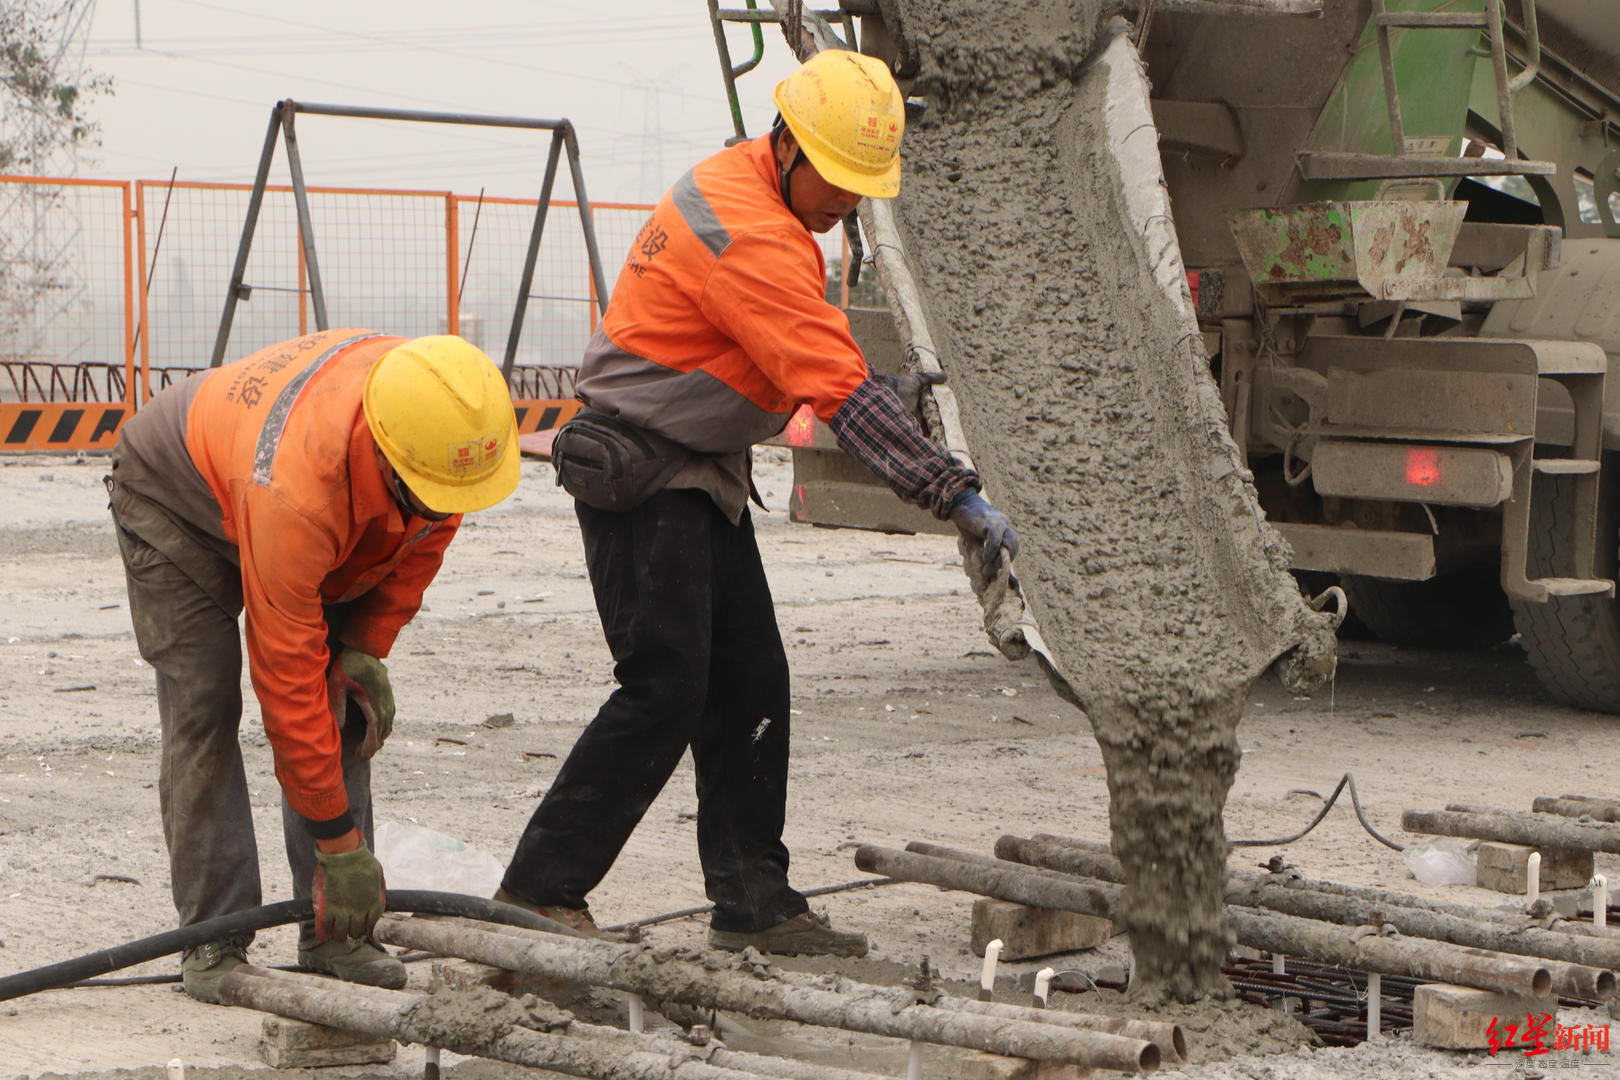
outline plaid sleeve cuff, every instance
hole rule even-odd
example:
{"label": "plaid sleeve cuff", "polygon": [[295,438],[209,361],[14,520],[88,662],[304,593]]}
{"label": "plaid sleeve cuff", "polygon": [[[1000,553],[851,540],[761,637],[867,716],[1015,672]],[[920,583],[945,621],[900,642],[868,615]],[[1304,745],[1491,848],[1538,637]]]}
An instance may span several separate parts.
{"label": "plaid sleeve cuff", "polygon": [[858,386],[828,422],[840,447],[882,479],[905,501],[923,507],[942,520],[949,516],[952,501],[965,490],[978,490],[981,485],[977,472],[954,461],[942,448],[927,437],[916,420],[888,386],[869,378]]}

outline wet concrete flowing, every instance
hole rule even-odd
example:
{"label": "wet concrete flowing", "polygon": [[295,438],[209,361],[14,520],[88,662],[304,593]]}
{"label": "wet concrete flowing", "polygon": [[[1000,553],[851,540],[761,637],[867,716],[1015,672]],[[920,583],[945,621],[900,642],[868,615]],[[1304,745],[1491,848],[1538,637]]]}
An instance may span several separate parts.
{"label": "wet concrete flowing", "polygon": [[885,0],[883,8],[928,108],[908,129],[898,219],[941,360],[962,406],[963,426],[991,498],[1009,514],[1024,542],[1017,574],[1062,688],[1090,717],[1107,764],[1113,849],[1127,872],[1126,924],[1135,957],[1134,998],[1188,1000],[1227,993],[1219,968],[1228,945],[1221,894],[1227,853],[1221,811],[1240,762],[1235,730],[1253,680],[1280,658],[1297,683],[1320,681],[1332,670],[1333,638],[1327,619],[1305,607],[1288,573],[1285,544],[1265,523],[1242,458],[1231,440],[1190,303],[1164,197],[1143,76],[1134,49],[1103,22],[1104,0],[968,5],[935,0]]}

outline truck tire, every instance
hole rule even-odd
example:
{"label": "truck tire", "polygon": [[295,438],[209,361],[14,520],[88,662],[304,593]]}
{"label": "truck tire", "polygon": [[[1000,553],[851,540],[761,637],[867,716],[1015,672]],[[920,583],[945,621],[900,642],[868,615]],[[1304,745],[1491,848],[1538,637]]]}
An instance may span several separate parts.
{"label": "truck tire", "polygon": [[1455,571],[1422,582],[1396,581],[1361,575],[1345,575],[1342,580],[1352,614],[1379,640],[1396,645],[1436,649],[1485,650],[1504,641],[1514,633],[1513,613],[1499,584],[1498,569],[1494,564]]}
{"label": "truck tire", "polygon": [[[1563,705],[1605,713],[1620,713],[1620,600],[1608,596],[1560,597],[1544,603],[1513,601],[1515,622],[1530,663],[1547,693]],[[1571,571],[1565,546],[1572,531],[1571,523],[1573,488],[1572,477],[1538,475],[1533,489],[1528,576],[1568,576]],[[1620,546],[1620,455],[1605,455],[1598,518],[1597,575],[1614,578]]]}

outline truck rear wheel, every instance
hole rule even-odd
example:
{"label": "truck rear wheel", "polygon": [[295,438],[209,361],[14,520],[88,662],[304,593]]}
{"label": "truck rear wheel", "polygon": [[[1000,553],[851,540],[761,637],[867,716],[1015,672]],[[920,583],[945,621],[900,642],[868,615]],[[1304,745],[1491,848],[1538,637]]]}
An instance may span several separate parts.
{"label": "truck rear wheel", "polygon": [[[1597,712],[1620,713],[1620,601],[1612,597],[1580,596],[1550,599],[1546,604],[1513,600],[1515,622],[1530,663],[1546,691],[1560,703]],[[1528,577],[1571,576],[1572,570],[1566,547],[1572,534],[1573,486],[1571,477],[1538,475],[1532,495]],[[1597,576],[1614,578],[1620,549],[1620,455],[1605,455],[1598,518]]]}
{"label": "truck rear wheel", "polygon": [[1345,575],[1342,580],[1351,611],[1379,640],[1396,645],[1437,649],[1484,650],[1502,642],[1514,633],[1513,613],[1500,586],[1495,564],[1455,571],[1424,581],[1396,581],[1360,575]]}

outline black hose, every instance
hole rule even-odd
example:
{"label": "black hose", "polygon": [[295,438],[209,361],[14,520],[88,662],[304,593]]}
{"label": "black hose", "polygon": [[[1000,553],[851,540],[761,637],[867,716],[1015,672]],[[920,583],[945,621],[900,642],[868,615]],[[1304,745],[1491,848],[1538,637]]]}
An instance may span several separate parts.
{"label": "black hose", "polygon": [[1325,817],[1343,791],[1348,787],[1355,815],[1366,832],[1383,845],[1397,851],[1404,851],[1405,847],[1383,836],[1368,820],[1360,802],[1353,775],[1347,772],[1343,776],[1314,819],[1303,829],[1289,836],[1275,839],[1241,840],[1229,841],[1233,847],[1253,846],[1258,847],[1281,846],[1298,840],[1313,830]]}
{"label": "black hose", "polygon": [[[127,977],[87,979],[53,988],[67,990],[85,988],[106,988],[183,983],[183,976],[179,973]],[[444,954],[411,950],[395,956],[404,964],[409,964],[444,958]],[[312,970],[302,965],[290,964],[269,966],[270,970],[305,972]]]}
{"label": "black hose", "polygon": [[[0,978],[0,1002],[81,981],[156,959],[232,935],[248,933],[313,918],[312,902],[306,899],[282,901],[200,922],[61,962]],[[586,936],[568,926],[517,907],[481,897],[429,890],[389,890],[386,895],[388,911],[460,916],[574,937]]]}

